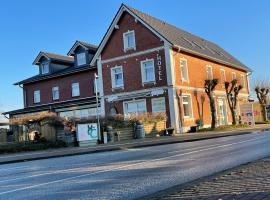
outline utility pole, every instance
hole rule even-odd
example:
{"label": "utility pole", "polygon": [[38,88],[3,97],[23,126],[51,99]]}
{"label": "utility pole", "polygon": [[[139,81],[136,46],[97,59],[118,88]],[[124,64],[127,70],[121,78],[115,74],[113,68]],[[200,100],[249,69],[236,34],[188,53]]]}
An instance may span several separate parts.
{"label": "utility pole", "polygon": [[98,76],[95,72],[95,87],[96,103],[96,115],[98,126],[98,138],[101,142],[101,138],[100,125],[99,110],[99,102],[98,91],[97,82]]}

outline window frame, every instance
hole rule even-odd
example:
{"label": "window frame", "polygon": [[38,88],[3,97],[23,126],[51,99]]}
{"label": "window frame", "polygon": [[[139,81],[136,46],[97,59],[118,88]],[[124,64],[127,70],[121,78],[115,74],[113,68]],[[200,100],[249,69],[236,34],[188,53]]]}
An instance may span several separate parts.
{"label": "window frame", "polygon": [[[49,62],[45,62],[47,63],[42,63],[40,67],[41,69],[40,68],[41,72],[42,76],[43,75],[51,73],[50,72]],[[44,71],[44,66],[47,66],[47,71]]]}
{"label": "window frame", "polygon": [[[41,102],[41,94],[40,90],[35,90],[33,94],[33,102],[36,104]],[[38,99],[36,95],[38,94]]]}
{"label": "window frame", "polygon": [[[123,88],[124,88],[124,76],[123,67],[121,66],[116,66],[112,68],[111,69],[111,79],[112,89]],[[122,74],[121,78],[122,76],[122,85],[116,85],[115,76],[116,75],[115,70],[117,69],[121,69]]]}
{"label": "window frame", "polygon": [[[192,102],[192,98],[191,94],[182,94],[181,98],[182,102],[183,114],[184,119],[189,119],[193,118],[193,109]],[[185,116],[184,108],[184,104],[190,105],[189,106],[189,110],[190,112],[188,116]],[[183,100],[184,97],[188,97],[189,101],[188,103],[185,103]]]}
{"label": "window frame", "polygon": [[[126,104],[131,103],[143,102],[145,110],[145,112],[147,112],[147,108],[146,99],[136,99],[138,100],[124,101],[123,104],[124,117],[127,118],[129,117],[128,108],[127,109]],[[137,109],[136,115],[141,113],[145,113],[143,112],[138,112],[138,106]]]}
{"label": "window frame", "polygon": [[[151,98],[151,103],[152,113],[166,113],[166,101],[165,97],[157,97],[155,98]],[[156,101],[164,101],[164,110],[162,111],[155,111],[157,110],[154,111],[153,107],[153,103]]]}
{"label": "window frame", "polygon": [[[213,69],[211,65],[206,65],[206,72],[207,80],[213,80]],[[210,69],[211,74],[211,78],[208,77],[208,69]]]}
{"label": "window frame", "polygon": [[[148,59],[144,60],[140,62],[141,66],[141,76],[142,84],[149,83],[154,83],[156,82],[155,71],[155,64],[154,59]],[[148,63],[146,62],[152,62],[153,76],[153,80],[146,80],[145,67],[144,63]]]}
{"label": "window frame", "polygon": [[[87,65],[86,64],[86,53],[85,52],[81,52],[81,53],[76,54],[76,60],[77,66]],[[79,60],[81,59],[78,59],[80,55],[83,55],[84,57],[84,62],[83,63],[79,63]]]}
{"label": "window frame", "polygon": [[[73,82],[71,85],[71,96],[74,97],[79,97],[80,95],[80,86],[79,82]],[[77,85],[78,85],[78,94],[75,94],[74,90],[74,86]]]}
{"label": "window frame", "polygon": [[[60,98],[60,93],[59,86],[55,86],[53,87],[52,88],[52,98],[55,102],[55,100],[59,100]],[[56,98],[55,99],[54,92],[57,91],[58,97]],[[57,89],[57,90],[54,89],[58,88]]]}
{"label": "window frame", "polygon": [[[246,87],[246,81],[245,76],[246,75],[242,74],[240,76],[240,83],[242,86],[244,90]],[[243,83],[243,84],[242,85],[242,83]]]}
{"label": "window frame", "polygon": [[[136,46],[135,31],[133,30],[128,30],[127,32],[123,33],[123,37],[124,49],[125,53],[127,50],[136,50]],[[127,37],[130,33],[131,34],[133,35],[133,39],[134,47],[128,47],[127,44],[128,46],[128,41]]]}
{"label": "window frame", "polygon": [[[180,58],[180,59],[179,63],[180,67],[181,81],[185,82],[189,82],[189,78],[188,67],[187,59],[183,58]],[[186,65],[185,64],[186,70],[186,75],[187,77],[186,78],[184,77],[181,69],[182,69],[181,65],[181,61],[185,61]]]}
{"label": "window frame", "polygon": [[[232,80],[236,79],[237,81],[237,76],[236,72],[232,72]],[[235,74],[235,79],[234,77]]]}

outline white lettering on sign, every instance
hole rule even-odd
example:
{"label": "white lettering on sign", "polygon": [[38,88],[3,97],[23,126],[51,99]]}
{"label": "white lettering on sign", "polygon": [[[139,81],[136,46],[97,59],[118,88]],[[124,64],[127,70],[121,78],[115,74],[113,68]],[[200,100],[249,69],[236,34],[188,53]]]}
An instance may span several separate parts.
{"label": "white lettering on sign", "polygon": [[161,82],[162,78],[162,74],[163,76],[162,71],[162,60],[160,55],[158,53],[157,56],[157,61],[158,75],[158,80],[160,80]]}

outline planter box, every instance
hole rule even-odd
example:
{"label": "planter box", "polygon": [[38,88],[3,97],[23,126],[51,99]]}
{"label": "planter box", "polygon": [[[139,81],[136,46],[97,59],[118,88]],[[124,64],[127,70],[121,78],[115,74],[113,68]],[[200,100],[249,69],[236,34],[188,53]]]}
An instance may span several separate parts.
{"label": "planter box", "polygon": [[150,123],[146,123],[144,124],[144,128],[146,136],[147,137],[157,137],[155,136],[159,134],[166,129],[166,121],[160,121],[158,122]]}
{"label": "planter box", "polygon": [[116,128],[113,129],[113,131],[115,135],[115,141],[130,140],[134,139],[134,130],[132,126],[128,127],[118,128]]}

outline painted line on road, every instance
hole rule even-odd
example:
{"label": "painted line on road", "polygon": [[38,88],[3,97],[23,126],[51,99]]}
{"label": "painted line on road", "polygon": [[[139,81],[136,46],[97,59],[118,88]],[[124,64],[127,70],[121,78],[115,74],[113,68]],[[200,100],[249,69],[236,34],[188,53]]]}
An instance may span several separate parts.
{"label": "painted line on road", "polygon": [[[49,172],[37,174],[29,176],[20,177],[11,179],[4,180],[0,180],[0,183],[2,183],[16,181],[25,179],[34,178],[47,175],[58,174],[73,171],[82,169],[86,167],[85,165],[91,164],[93,164],[89,162],[82,164],[85,166],[78,167],[61,170],[58,170],[53,172]],[[166,152],[161,154],[159,154],[159,156],[165,154],[172,153],[176,153],[186,151],[191,151],[204,150],[205,146],[201,147],[198,147],[194,148],[184,149],[173,151]],[[259,140],[269,137],[267,136],[263,137],[259,137],[261,138],[253,137],[248,140],[244,140],[240,142],[246,142]],[[212,147],[219,147],[223,145],[224,144],[219,143],[219,144],[208,145],[207,148]],[[149,160],[144,159],[142,160],[137,160],[135,164],[138,163],[143,163],[149,161]],[[102,167],[105,165],[99,164],[95,165],[89,166],[88,167]],[[181,156],[181,154],[176,154],[180,156]],[[182,154],[182,155],[186,155],[184,154],[186,153]],[[224,141],[227,142],[229,141]],[[230,143],[233,144],[235,143]],[[106,164],[105,162],[104,164]]]}
{"label": "painted line on road", "polygon": [[247,140],[233,143],[227,144],[222,145],[214,147],[209,147],[204,149],[198,150],[193,151],[181,154],[173,155],[155,159],[149,160],[143,162],[130,164],[115,168],[111,169],[101,170],[99,171],[86,174],[79,175],[67,178],[55,180],[56,181],[51,181],[43,183],[20,188],[7,191],[3,192],[0,192],[0,195],[2,195],[16,192],[39,187],[48,185],[62,182],[75,179],[89,176],[101,173],[110,172],[125,168],[140,165],[144,164],[142,163],[153,162],[163,160],[169,158],[171,158],[181,156],[188,155],[205,151],[221,148],[235,145],[245,143],[252,141],[259,140],[257,139],[249,139],[251,140]]}

